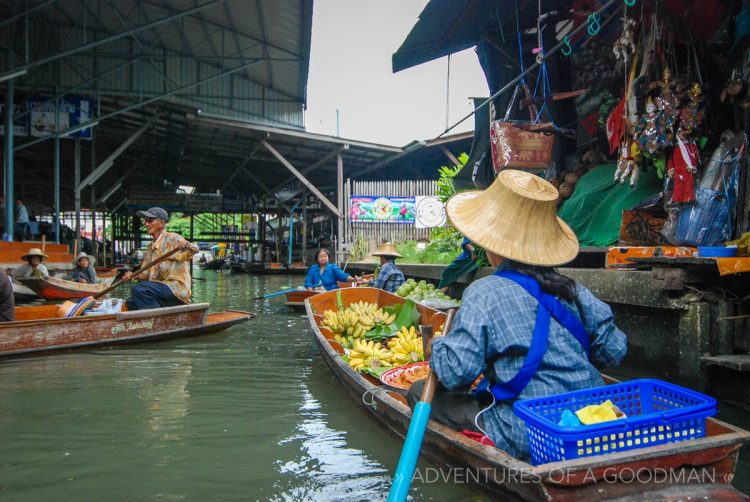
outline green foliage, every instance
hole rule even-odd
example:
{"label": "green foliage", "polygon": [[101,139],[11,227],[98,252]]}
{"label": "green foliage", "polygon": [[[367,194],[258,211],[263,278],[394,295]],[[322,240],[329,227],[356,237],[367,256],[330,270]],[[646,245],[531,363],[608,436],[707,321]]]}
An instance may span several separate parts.
{"label": "green foliage", "polygon": [[440,175],[436,183],[437,186],[435,195],[439,197],[444,204],[450,197],[456,193],[453,182],[453,178],[458,174],[465,165],[469,158],[466,153],[461,153],[458,158],[460,164],[449,167],[445,166],[441,166],[438,171]]}

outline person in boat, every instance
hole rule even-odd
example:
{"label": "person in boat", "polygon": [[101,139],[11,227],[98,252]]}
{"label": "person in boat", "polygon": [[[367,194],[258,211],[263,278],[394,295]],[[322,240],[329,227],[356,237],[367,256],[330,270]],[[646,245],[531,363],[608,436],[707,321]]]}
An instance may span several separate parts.
{"label": "person in boat", "polygon": [[23,278],[29,278],[33,277],[40,278],[48,278],[49,274],[47,269],[42,263],[48,256],[42,252],[40,248],[31,248],[27,254],[21,256],[21,259],[28,262],[16,268],[12,271],[11,275],[14,281]]}
{"label": "person in boat", "polygon": [[15,320],[15,304],[12,281],[3,268],[0,268],[0,322],[11,322]]}
{"label": "person in boat", "polygon": [[477,260],[477,253],[470,239],[463,237],[461,244],[461,248],[462,252],[444,269],[439,282],[438,287],[443,293],[447,293],[448,288],[459,279],[464,276],[474,275],[478,267]]}
{"label": "person in boat", "polygon": [[154,207],[144,211],[140,211],[136,214],[143,218],[148,233],[153,239],[143,258],[143,263],[147,265],[177,248],[183,250],[169,257],[158,265],[142,273],[128,271],[123,276],[124,280],[136,279],[140,281],[132,286],[130,298],[125,301],[129,310],[139,310],[190,304],[191,282],[189,266],[193,256],[199,252],[198,246],[187,241],[178,234],[166,231],[166,223],[170,220],[167,211],[159,207]]}
{"label": "person in boat", "polygon": [[316,288],[321,286],[327,290],[338,289],[337,281],[346,282],[352,282],[358,280],[347,273],[334,263],[330,263],[330,257],[327,249],[321,248],[315,253],[315,263],[309,269],[304,284],[306,291],[312,291]]}
{"label": "person in boat", "polygon": [[[494,274],[475,281],[464,292],[462,304],[447,335],[433,339],[430,365],[441,385],[432,402],[432,419],[458,430],[485,434],[499,448],[518,458],[527,459],[529,451],[524,422],[514,414],[513,404],[517,399],[544,396],[604,385],[598,368],[616,366],[627,353],[626,335],[614,325],[612,309],[597,298],[586,288],[552,268],[574,260],[579,250],[577,236],[556,214],[557,190],[548,182],[532,174],[514,170],[503,170],[487,190],[464,192],[448,200],[446,211],[451,223],[466,236],[484,249],[490,262],[496,269]],[[424,383],[423,379],[411,387],[408,396],[411,407],[418,401]],[[484,378],[470,396],[470,387],[483,374]]]}
{"label": "person in boat", "polygon": [[70,274],[71,281],[87,284],[97,284],[97,276],[94,267],[96,261],[94,257],[83,252],[82,252],[74,259],[72,263],[74,267]]}
{"label": "person in boat", "polygon": [[380,270],[378,276],[370,281],[371,286],[395,294],[396,291],[405,281],[404,275],[395,263],[396,259],[402,257],[397,251],[393,243],[387,242],[380,245],[372,255],[380,257]]}

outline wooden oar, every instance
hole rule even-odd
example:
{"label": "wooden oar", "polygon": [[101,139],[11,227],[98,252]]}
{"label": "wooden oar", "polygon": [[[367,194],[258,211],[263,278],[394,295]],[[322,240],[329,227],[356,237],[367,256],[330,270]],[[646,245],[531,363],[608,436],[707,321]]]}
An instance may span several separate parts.
{"label": "wooden oar", "polygon": [[[276,292],[256,297],[249,299],[251,301],[255,300],[266,299],[278,296],[292,292],[298,291],[297,288],[291,288],[293,289],[289,289]],[[318,283],[314,288],[322,285],[322,283]]]}
{"label": "wooden oar", "polygon": [[[410,424],[395,474],[394,479],[388,498],[388,502],[401,502],[406,500],[419,456],[421,446],[428,423],[431,410],[431,403],[438,381],[436,375],[430,370],[421,394],[420,400],[414,408]],[[443,333],[448,334],[456,309],[450,309],[443,327]]]}
{"label": "wooden oar", "polygon": [[[171,256],[178,252],[183,251],[183,249],[179,247],[174,249],[155,260],[151,262],[147,265],[139,268],[137,272],[134,272],[134,276],[139,275],[149,269],[165,260]],[[110,286],[101,292],[93,296],[94,299],[100,298],[109,292],[113,290],[122,284],[130,280],[121,279]]]}

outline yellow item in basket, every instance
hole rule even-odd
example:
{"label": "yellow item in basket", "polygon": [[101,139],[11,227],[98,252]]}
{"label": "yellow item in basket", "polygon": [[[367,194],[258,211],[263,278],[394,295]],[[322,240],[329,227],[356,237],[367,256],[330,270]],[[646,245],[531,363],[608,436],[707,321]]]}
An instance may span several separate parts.
{"label": "yellow item in basket", "polygon": [[587,425],[614,420],[626,417],[609,399],[603,403],[596,405],[589,405],[575,412],[578,418],[582,424]]}

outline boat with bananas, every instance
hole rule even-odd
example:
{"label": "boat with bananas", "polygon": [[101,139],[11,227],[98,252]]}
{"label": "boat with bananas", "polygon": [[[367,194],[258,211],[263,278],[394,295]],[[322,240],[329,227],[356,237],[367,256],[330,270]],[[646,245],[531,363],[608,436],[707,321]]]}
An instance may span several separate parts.
{"label": "boat with bananas", "polygon": [[208,334],[222,331],[236,324],[245,322],[254,317],[254,313],[232,310],[208,313],[208,302],[171,307],[93,315],[92,311],[76,317],[64,317],[71,314],[57,305],[21,306],[15,308],[15,322],[0,323],[0,357],[15,356],[77,348],[147,342],[164,339]]}
{"label": "boat with bananas", "polygon": [[[481,443],[434,421],[429,421],[421,448],[421,456],[439,466],[450,468],[450,476],[461,476],[462,483],[469,483],[497,499],[560,501],[623,500],[635,498],[639,500],[686,500],[690,498],[713,500],[748,500],[731,485],[737,464],[740,447],[750,438],[749,432],[715,419],[707,418],[706,437],[535,466],[513,457],[501,450]],[[420,360],[415,349],[399,360],[393,338],[384,343],[367,336],[376,331],[374,320],[365,314],[365,326],[360,321],[362,311],[371,312],[378,310],[389,314],[399,305],[404,313],[407,300],[378,289],[359,287],[331,291],[311,296],[305,300],[308,319],[324,359],[353,402],[388,431],[400,438],[405,438],[411,419],[411,410],[407,405],[403,390],[383,384],[375,375],[382,374],[382,370],[405,361]],[[445,313],[417,304],[414,325],[432,325],[434,330],[440,330],[446,317]],[[407,339],[402,326],[396,339]],[[394,461],[399,451],[394,451]]]}

